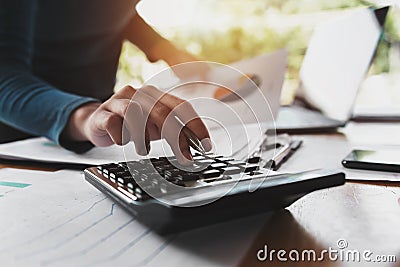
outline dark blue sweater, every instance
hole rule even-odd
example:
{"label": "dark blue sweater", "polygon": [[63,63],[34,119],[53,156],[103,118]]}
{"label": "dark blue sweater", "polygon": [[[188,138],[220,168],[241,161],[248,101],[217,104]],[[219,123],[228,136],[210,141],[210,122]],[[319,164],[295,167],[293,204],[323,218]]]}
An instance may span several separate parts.
{"label": "dark blue sweater", "polygon": [[65,126],[72,111],[81,105],[91,101],[104,100],[112,94],[123,38],[124,30],[134,14],[136,1],[131,0],[0,0],[0,121],[8,125],[33,135],[45,136],[59,143],[60,135]]}

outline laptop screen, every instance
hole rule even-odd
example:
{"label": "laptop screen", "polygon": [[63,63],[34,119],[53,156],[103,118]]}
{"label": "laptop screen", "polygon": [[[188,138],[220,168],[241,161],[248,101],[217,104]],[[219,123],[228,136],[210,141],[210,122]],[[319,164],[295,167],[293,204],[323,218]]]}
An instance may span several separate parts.
{"label": "laptop screen", "polygon": [[382,32],[382,28],[388,8],[385,8],[383,18],[381,13],[377,10],[369,9],[353,10],[343,16],[320,25],[315,29],[311,38],[300,72],[301,87],[299,93],[305,100],[318,109],[325,115],[331,118],[343,121],[348,120],[351,115],[353,105],[359,88],[368,70]]}

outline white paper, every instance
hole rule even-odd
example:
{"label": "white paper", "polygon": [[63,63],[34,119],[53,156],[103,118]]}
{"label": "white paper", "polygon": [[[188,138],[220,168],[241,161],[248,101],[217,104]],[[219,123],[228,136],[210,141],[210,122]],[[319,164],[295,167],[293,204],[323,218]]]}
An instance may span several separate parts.
{"label": "white paper", "polygon": [[[220,64],[215,66],[211,64],[212,69],[206,76],[204,80],[198,77],[193,77],[185,81],[179,81],[184,84],[190,83],[189,87],[185,86],[181,86],[170,90],[169,92],[189,101],[194,107],[196,111],[208,126],[212,128],[216,126],[215,121],[221,126],[227,127],[240,124],[252,124],[257,123],[266,125],[264,129],[265,132],[267,126],[271,126],[280,106],[279,102],[283,83],[287,65],[287,50],[283,49],[272,53],[259,56],[234,63],[228,66]],[[234,101],[225,101],[216,97],[216,91],[223,88],[226,88],[237,93],[240,98]],[[256,76],[260,82],[259,88],[248,80],[245,75],[249,77]],[[246,81],[250,82],[250,86],[246,86]],[[198,84],[194,83],[199,80],[203,81]],[[248,90],[241,90],[244,86]]]}
{"label": "white paper", "polygon": [[161,236],[139,223],[110,199],[84,180],[82,173],[75,171],[43,172],[22,170],[2,169],[0,173],[0,181],[31,184],[30,186],[19,188],[0,197],[0,261],[2,266],[72,266],[76,267],[99,266],[180,266],[184,263],[185,266],[236,266],[265,220],[265,215],[238,220],[177,234]]}
{"label": "white paper", "polygon": [[[135,150],[134,144],[130,143],[122,147],[115,145],[108,147],[96,147],[83,154],[77,154],[61,147],[46,138],[38,137],[0,145],[0,158],[9,158],[19,160],[31,160],[54,163],[69,163],[95,165],[139,159],[144,157],[138,155]],[[236,132],[234,127],[228,132],[220,130],[210,131],[211,137],[213,144],[213,152],[218,155],[235,156],[236,159],[243,159],[257,149],[263,137],[258,125],[246,125]],[[151,149],[148,157],[171,156],[173,153],[165,139],[151,142]]]}
{"label": "white paper", "polygon": [[[33,160],[46,162],[71,163],[94,165],[104,164],[112,162],[119,162],[127,160],[135,160],[141,158],[140,156],[136,154],[133,143],[131,143],[123,147],[121,146],[114,145],[107,147],[96,147],[83,154],[77,154],[67,150],[47,139],[42,137],[38,137],[15,142],[8,143],[0,145],[0,156],[4,158],[13,158],[23,160]],[[150,156],[157,156],[165,154],[170,155],[171,152],[168,145],[162,140],[151,142],[152,148],[150,152]]]}

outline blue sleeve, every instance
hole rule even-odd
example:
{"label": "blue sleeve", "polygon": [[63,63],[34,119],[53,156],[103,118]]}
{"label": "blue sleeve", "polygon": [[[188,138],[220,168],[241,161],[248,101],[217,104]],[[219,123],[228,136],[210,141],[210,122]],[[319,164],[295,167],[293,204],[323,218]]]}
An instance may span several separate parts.
{"label": "blue sleeve", "polygon": [[78,107],[86,103],[96,101],[95,99],[79,96],[63,92],[53,87],[31,73],[31,69],[33,42],[33,37],[37,4],[37,0],[0,0],[0,120],[5,123],[13,127],[34,135],[44,136],[60,144],[60,136],[67,123],[72,112]]}

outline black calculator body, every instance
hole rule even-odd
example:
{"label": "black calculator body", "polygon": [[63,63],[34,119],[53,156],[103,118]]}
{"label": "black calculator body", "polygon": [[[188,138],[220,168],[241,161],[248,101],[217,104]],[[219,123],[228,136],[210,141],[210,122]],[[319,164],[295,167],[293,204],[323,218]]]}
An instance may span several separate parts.
{"label": "black calculator body", "polygon": [[196,155],[194,160],[198,170],[185,171],[176,167],[174,157],[163,157],[116,163],[102,165],[85,169],[84,173],[86,180],[98,189],[113,199],[144,224],[161,233],[177,232],[242,217],[284,208],[288,206],[303,196],[315,190],[327,188],[344,184],[345,180],[345,175],[336,171],[320,170],[291,174],[271,174],[270,170],[261,168],[255,163],[244,162],[220,156],[204,155]]}

